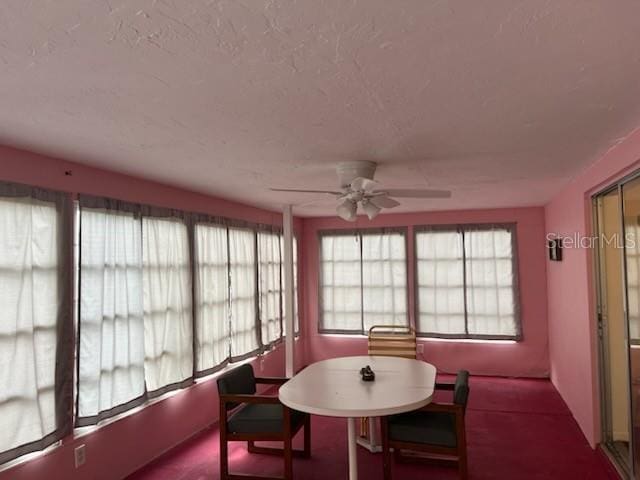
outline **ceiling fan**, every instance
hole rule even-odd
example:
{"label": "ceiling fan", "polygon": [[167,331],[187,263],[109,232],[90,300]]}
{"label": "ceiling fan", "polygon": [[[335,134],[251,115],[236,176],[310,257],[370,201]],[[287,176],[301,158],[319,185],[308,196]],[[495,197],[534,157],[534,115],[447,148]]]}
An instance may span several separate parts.
{"label": "ceiling fan", "polygon": [[358,206],[371,219],[375,218],[383,208],[393,208],[401,204],[392,197],[409,198],[451,198],[451,192],[447,190],[417,189],[384,189],[379,182],[373,179],[376,170],[377,164],[371,161],[351,161],[338,163],[337,170],[340,186],[340,191],[271,188],[272,191],[305,193],[324,193],[336,196],[339,202],[337,209],[338,216],[347,221],[356,221]]}

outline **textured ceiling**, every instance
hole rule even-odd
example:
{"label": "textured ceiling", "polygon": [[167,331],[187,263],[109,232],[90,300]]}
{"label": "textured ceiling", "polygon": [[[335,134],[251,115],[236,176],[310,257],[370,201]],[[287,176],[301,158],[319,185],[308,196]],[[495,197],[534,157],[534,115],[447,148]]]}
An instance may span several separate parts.
{"label": "textured ceiling", "polygon": [[[324,197],[275,193],[267,187],[319,188],[336,187],[335,165],[338,161],[364,159],[380,162],[376,178],[389,187],[433,187],[453,189],[453,200],[404,200],[398,211],[536,205],[543,205],[560,187],[640,122],[640,3],[636,0],[465,1],[387,0],[263,0],[223,1],[61,0],[49,1],[3,0],[0,5],[0,143],[144,177],[273,209],[284,203],[301,204]],[[296,207],[297,215],[332,214],[330,203]]]}

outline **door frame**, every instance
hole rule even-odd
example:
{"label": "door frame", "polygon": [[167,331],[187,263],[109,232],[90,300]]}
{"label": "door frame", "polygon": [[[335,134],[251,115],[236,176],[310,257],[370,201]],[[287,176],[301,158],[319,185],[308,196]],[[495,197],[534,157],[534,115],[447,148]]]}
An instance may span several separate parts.
{"label": "door frame", "polygon": [[610,405],[612,396],[611,385],[608,327],[607,323],[608,319],[606,305],[606,285],[602,281],[603,273],[606,273],[606,267],[602,252],[603,247],[600,236],[603,232],[601,221],[601,209],[603,197],[617,190],[618,197],[619,233],[624,240],[625,235],[623,185],[639,177],[640,170],[620,179],[615,183],[591,195],[592,231],[596,246],[593,257],[593,265],[596,306],[595,311],[595,320],[598,350],[598,365],[601,433],[601,444],[609,456],[613,457],[617,469],[628,478],[635,478],[633,414],[633,406],[631,378],[631,346],[629,336],[629,322],[628,309],[626,245],[623,241],[623,251],[620,256],[622,280],[623,325],[624,339],[627,349],[627,388],[629,428],[629,450],[627,459],[612,444],[613,431]]}

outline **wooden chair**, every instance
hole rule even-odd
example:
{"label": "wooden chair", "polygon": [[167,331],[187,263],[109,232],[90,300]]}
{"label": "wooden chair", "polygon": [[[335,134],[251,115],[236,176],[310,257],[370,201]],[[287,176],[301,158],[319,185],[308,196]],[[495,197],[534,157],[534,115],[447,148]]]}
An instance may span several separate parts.
{"label": "wooden chair", "polygon": [[[310,415],[293,410],[281,404],[277,396],[256,394],[258,384],[281,385],[286,382],[287,378],[255,378],[252,366],[247,364],[236,368],[221,376],[217,381],[220,403],[220,480],[273,480],[277,479],[292,480],[293,476],[292,456],[310,457]],[[263,476],[229,473],[228,454],[228,444],[232,441],[246,441],[249,453],[284,455],[284,477]],[[304,426],[304,447],[303,451],[293,450],[292,440],[296,433]],[[283,448],[261,447],[255,445],[255,441],[283,441]]]}
{"label": "wooden chair", "polygon": [[376,355],[400,357],[416,359],[417,343],[415,331],[410,326],[389,326],[378,325],[370,327],[368,335],[368,355]]}
{"label": "wooden chair", "polygon": [[[392,476],[391,448],[393,448],[396,461],[410,460],[436,464],[457,465],[461,479],[467,480],[467,458],[465,424],[465,414],[469,392],[468,371],[463,370],[458,373],[455,384],[446,384],[436,383],[436,389],[453,391],[453,403],[432,403],[418,410],[380,419],[382,427],[384,480],[391,480]],[[407,452],[418,452],[412,456]]]}
{"label": "wooden chair", "polygon": [[[370,328],[368,334],[368,355],[387,356],[401,357],[412,359],[416,359],[417,355],[417,344],[415,331],[410,326],[390,325],[375,325]],[[381,451],[381,447],[378,443],[375,418],[362,418],[360,422],[360,435],[359,444],[372,452],[377,452]]]}

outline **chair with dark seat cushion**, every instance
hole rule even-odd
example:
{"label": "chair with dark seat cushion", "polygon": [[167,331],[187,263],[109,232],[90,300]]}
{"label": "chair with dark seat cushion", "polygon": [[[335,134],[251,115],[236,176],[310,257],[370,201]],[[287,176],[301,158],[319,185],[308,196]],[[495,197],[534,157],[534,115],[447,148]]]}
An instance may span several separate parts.
{"label": "chair with dark seat cushion", "polygon": [[[257,395],[257,384],[281,385],[288,380],[284,378],[255,378],[252,366],[247,364],[236,368],[221,376],[217,381],[220,400],[220,458],[221,480],[273,479],[275,477],[251,476],[229,473],[228,456],[228,441],[247,441],[249,452],[255,453],[284,455],[285,470],[283,479],[289,480],[293,479],[292,462],[293,455],[310,457],[310,418],[308,414],[292,410],[280,403],[276,395]],[[304,426],[304,451],[293,451],[292,440],[296,433]],[[283,441],[284,449],[256,446],[255,441]]]}
{"label": "chair with dark seat cushion", "polygon": [[[455,384],[436,383],[436,389],[453,391],[453,403],[431,403],[419,410],[383,418],[382,423],[384,479],[391,480],[391,448],[393,448],[396,461],[411,460],[439,464],[457,464],[461,479],[467,479],[467,459],[465,425],[464,420],[469,392],[469,371],[463,370],[458,373]],[[411,456],[405,452],[417,452]]]}

